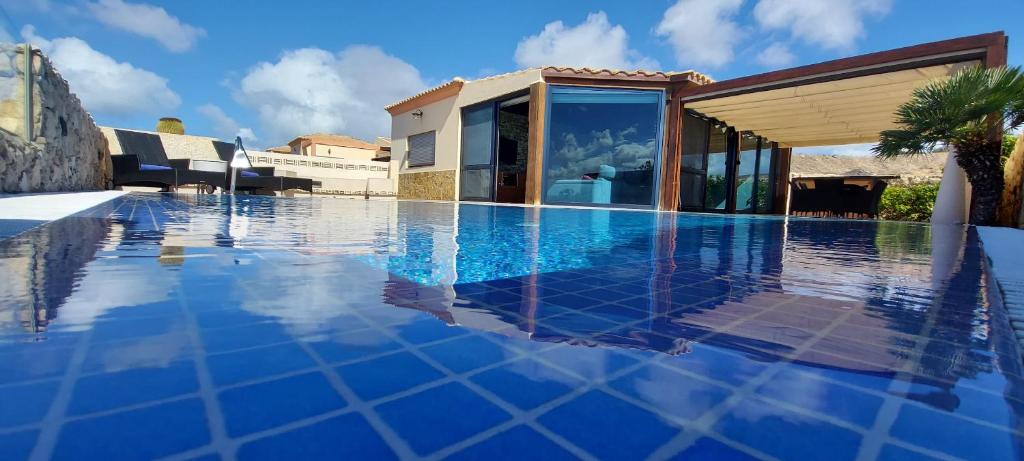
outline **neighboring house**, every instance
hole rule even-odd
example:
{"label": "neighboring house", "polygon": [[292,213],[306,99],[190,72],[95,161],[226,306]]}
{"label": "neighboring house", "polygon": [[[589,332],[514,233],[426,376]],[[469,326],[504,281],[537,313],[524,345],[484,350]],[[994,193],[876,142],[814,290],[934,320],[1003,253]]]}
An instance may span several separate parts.
{"label": "neighboring house", "polygon": [[[893,113],[918,88],[935,79],[945,78],[964,66],[981,65],[992,67],[1005,65],[1007,38],[1001,31],[914,46],[717,82],[696,71],[657,72],[557,67],[534,68],[476,80],[455,79],[385,107],[392,117],[392,166],[397,174],[399,198],[500,202],[526,204],[560,204],[735,213],[784,213],[789,192],[788,181],[793,148],[875,142],[880,131],[895,128]],[[963,184],[951,186],[963,192]]]}
{"label": "neighboring house", "polygon": [[317,133],[297,137],[288,143],[291,154],[305,156],[342,158],[356,160],[374,160],[382,149],[381,145],[371,143],[347,136]]}
{"label": "neighboring house", "polygon": [[[388,162],[374,160],[382,147],[344,136],[324,135],[312,135],[295,139],[295,145],[302,146],[297,141],[310,138],[320,140],[334,138],[331,142],[338,143],[347,142],[350,146],[339,146],[318,142],[306,145],[312,147],[306,152],[322,152],[327,155],[307,156],[268,151],[246,150],[254,167],[273,167],[277,176],[310,178],[314,180],[313,194],[341,196],[394,196],[396,191]],[[215,143],[222,141],[211,137],[152,132],[139,130],[129,130],[158,135],[168,158],[185,158],[193,160],[224,160],[224,153],[218,153]],[[116,128],[100,127],[110,144],[112,156],[124,153],[115,133]]]}

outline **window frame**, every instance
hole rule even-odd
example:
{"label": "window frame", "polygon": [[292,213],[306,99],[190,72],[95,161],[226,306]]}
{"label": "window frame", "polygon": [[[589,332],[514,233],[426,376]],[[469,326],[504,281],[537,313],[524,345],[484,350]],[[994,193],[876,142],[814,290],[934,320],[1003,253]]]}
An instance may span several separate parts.
{"label": "window frame", "polygon": [[[541,177],[541,189],[540,200],[542,204],[603,208],[644,209],[658,209],[660,205],[661,171],[665,147],[664,140],[666,97],[665,89],[646,89],[565,85],[548,85],[545,101],[544,122],[544,144]],[[654,157],[652,190],[651,195],[651,205],[621,204],[612,203],[600,204],[577,202],[547,201],[547,194],[549,179],[542,167],[550,165],[549,157],[551,153],[551,117],[552,95],[556,93],[582,94],[586,93],[631,94],[656,94],[658,98],[657,108],[658,112],[655,145],[657,146]]]}
{"label": "window frame", "polygon": [[[424,132],[411,134],[406,137],[406,164],[407,168],[416,168],[431,167],[436,165],[436,144],[437,130],[430,130]],[[421,162],[413,163],[412,158],[412,152],[411,148],[412,144],[412,138],[426,135],[430,135],[433,141],[429,163]]]}

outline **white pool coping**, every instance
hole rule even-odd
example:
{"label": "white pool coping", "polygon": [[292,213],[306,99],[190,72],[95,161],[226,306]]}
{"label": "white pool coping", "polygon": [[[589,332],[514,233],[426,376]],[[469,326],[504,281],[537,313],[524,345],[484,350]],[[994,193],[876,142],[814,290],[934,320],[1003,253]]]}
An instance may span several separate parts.
{"label": "white pool coping", "polygon": [[96,191],[94,192],[39,193],[35,194],[8,194],[0,195],[0,220],[17,220],[52,221],[83,211],[128,193],[123,191]]}

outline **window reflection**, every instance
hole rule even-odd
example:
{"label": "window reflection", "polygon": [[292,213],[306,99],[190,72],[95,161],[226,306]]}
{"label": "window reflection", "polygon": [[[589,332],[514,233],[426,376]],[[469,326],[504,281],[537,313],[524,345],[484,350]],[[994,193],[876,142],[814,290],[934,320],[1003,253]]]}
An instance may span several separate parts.
{"label": "window reflection", "polygon": [[728,145],[728,129],[724,126],[719,127],[712,127],[709,139],[705,203],[705,209],[725,210],[727,203],[728,190],[727,169]]}
{"label": "window reflection", "polygon": [[659,166],[662,93],[653,91],[605,90],[553,87],[550,94],[549,127],[544,172],[544,202],[551,203],[611,204],[642,206],[654,206],[655,180]]}
{"label": "window reflection", "polygon": [[754,174],[758,155],[758,138],[749,132],[743,132],[740,137],[740,143],[739,162],[737,167],[736,186],[736,212],[748,212],[754,210],[754,196],[756,179]]}

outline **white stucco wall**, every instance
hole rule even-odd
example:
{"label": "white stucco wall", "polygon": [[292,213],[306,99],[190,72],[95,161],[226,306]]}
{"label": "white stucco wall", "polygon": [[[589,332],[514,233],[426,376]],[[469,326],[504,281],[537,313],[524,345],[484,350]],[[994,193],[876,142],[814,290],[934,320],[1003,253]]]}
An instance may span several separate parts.
{"label": "white stucco wall", "polygon": [[[526,90],[534,83],[542,81],[540,69],[529,69],[523,71],[490,78],[465,82],[459,94],[397,115],[392,116],[392,163],[398,174],[450,170],[458,170],[461,138],[461,108]],[[407,136],[427,132],[432,130],[436,131],[435,152],[435,165],[409,168],[407,164]],[[424,114],[418,120],[411,115],[418,110]]]}

